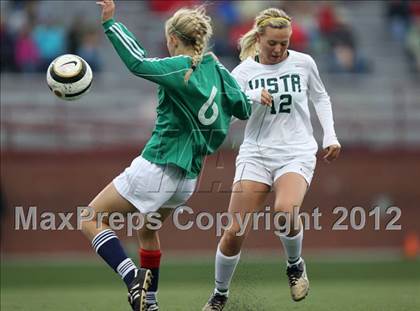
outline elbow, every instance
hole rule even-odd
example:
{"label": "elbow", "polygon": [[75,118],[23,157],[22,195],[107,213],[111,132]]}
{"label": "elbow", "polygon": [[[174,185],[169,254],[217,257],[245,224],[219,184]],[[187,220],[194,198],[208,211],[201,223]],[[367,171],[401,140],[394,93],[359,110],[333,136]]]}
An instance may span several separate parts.
{"label": "elbow", "polygon": [[232,113],[232,116],[240,120],[248,120],[250,116],[250,111],[237,111],[234,113]]}
{"label": "elbow", "polygon": [[235,116],[236,118],[243,121],[244,120],[248,120],[250,116],[248,115],[243,115],[239,116]]}
{"label": "elbow", "polygon": [[127,64],[127,67],[130,72],[134,74],[135,74],[136,70],[135,66],[132,64]]}
{"label": "elbow", "polygon": [[139,73],[140,69],[139,71],[139,65],[142,63],[138,61],[132,61],[130,62],[126,62],[126,65],[128,69],[131,73],[135,74],[135,75]]}
{"label": "elbow", "polygon": [[244,111],[243,112],[241,115],[237,116],[234,116],[241,120],[248,120],[250,118],[251,114],[251,109]]}

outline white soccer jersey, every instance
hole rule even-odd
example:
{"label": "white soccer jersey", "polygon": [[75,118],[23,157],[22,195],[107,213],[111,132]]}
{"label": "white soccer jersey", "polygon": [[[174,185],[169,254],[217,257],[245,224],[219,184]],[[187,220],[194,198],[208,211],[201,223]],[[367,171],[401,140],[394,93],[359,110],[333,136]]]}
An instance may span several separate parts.
{"label": "white soccer jersey", "polygon": [[[289,53],[287,58],[279,64],[271,65],[265,65],[257,62],[251,58],[246,59],[233,70],[232,74],[237,80],[241,87],[254,102],[251,116],[247,122],[243,145],[257,145],[261,147],[267,147],[276,149],[283,154],[290,155],[298,155],[304,153],[316,153],[318,147],[313,135],[308,104],[308,98],[312,101],[324,132],[323,148],[338,143],[335,131],[330,99],[320,78],[317,67],[311,56],[288,49]],[[262,87],[267,89],[273,97],[274,104],[270,107],[260,105]]]}

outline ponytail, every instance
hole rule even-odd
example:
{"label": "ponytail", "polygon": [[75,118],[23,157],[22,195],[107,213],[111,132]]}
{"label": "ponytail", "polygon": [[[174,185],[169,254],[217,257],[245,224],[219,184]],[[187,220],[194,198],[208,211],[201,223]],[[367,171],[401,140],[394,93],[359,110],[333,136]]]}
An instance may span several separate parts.
{"label": "ponytail", "polygon": [[242,61],[249,57],[254,57],[257,53],[257,36],[258,32],[256,28],[253,28],[240,38],[239,44],[240,46],[240,60]]}

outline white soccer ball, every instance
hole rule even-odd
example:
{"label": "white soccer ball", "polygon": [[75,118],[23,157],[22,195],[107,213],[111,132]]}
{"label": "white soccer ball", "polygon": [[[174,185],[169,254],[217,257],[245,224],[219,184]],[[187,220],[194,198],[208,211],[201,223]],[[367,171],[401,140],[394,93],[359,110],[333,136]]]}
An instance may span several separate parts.
{"label": "white soccer ball", "polygon": [[79,98],[88,92],[92,84],[93,77],[91,68],[87,62],[79,56],[71,54],[66,54],[58,57],[52,61],[48,68],[47,75],[47,82],[50,89],[56,96],[64,100],[74,100]]}

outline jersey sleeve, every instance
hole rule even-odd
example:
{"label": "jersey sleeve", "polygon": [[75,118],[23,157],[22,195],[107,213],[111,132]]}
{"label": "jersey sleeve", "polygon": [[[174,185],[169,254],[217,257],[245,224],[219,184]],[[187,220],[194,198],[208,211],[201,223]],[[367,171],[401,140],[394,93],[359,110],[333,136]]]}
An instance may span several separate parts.
{"label": "jersey sleeve", "polygon": [[[232,92],[236,92],[237,94],[233,99],[233,104],[232,115],[237,118],[241,120],[248,120],[251,114],[251,104],[252,102],[248,96],[243,92],[241,90],[238,85],[237,87],[232,88]],[[237,82],[233,79],[233,84]]]}
{"label": "jersey sleeve", "polygon": [[243,64],[241,64],[234,68],[234,69],[231,74],[235,79],[239,85],[242,91],[244,91],[251,101],[251,103],[261,103],[261,93],[263,88],[259,88],[251,90],[247,90],[247,86],[248,80],[247,75],[245,70],[243,70]]}
{"label": "jersey sleeve", "polygon": [[241,120],[246,120],[250,118],[251,112],[251,104],[252,102],[250,98],[243,92],[241,87],[231,73],[220,63],[218,63],[218,67],[222,74],[224,81],[224,87],[226,94],[225,94],[228,98],[231,103],[232,101],[232,115],[237,118]]}
{"label": "jersey sleeve", "polygon": [[183,76],[188,69],[191,61],[189,56],[181,56],[162,58],[147,58],[145,49],[143,48],[135,37],[123,24],[112,19],[103,23],[103,27],[106,35],[114,47],[121,59],[129,70],[135,75],[156,83],[166,87],[178,87],[183,81]]}
{"label": "jersey sleeve", "polygon": [[330,98],[323,84],[318,71],[315,61],[310,57],[308,59],[309,81],[308,79],[309,97],[313,103],[321,125],[323,129],[324,136],[323,141],[323,149],[334,144],[339,144],[334,127],[334,123],[331,103]]}

